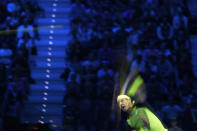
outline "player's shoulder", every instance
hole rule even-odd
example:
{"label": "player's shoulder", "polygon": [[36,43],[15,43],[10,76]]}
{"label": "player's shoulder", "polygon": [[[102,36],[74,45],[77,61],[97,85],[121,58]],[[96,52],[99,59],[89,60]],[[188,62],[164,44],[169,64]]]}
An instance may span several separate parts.
{"label": "player's shoulder", "polygon": [[144,113],[146,109],[147,111],[147,108],[145,107],[138,107],[137,109],[136,107],[136,112],[140,113]]}

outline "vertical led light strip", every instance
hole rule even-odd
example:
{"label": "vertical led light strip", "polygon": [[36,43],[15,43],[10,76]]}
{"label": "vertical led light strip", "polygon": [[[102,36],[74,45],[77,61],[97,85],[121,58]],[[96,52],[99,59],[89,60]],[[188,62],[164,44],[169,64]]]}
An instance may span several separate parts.
{"label": "vertical led light strip", "polygon": [[[53,30],[55,26],[54,25],[56,21],[55,18],[56,18],[56,14],[55,14],[57,10],[56,9],[57,3],[55,3],[59,0],[54,0],[54,2],[52,6],[52,11],[53,11],[51,15],[52,19],[51,20],[52,24],[50,25],[49,38],[48,52],[47,54],[48,56],[46,60],[46,67],[47,65],[46,73],[45,78],[46,76],[44,83],[44,87],[45,91],[43,93],[43,101],[41,109],[42,115],[39,117],[42,119],[37,121],[42,124],[43,124],[47,121],[45,120],[47,109],[47,105],[48,97],[47,99],[48,93],[49,92],[47,92],[50,87],[50,82],[49,80],[51,76],[50,77],[51,72],[50,67],[52,67],[51,60],[52,62],[52,55],[53,55],[51,51],[52,51],[52,45],[54,44],[53,42],[54,36],[53,38],[54,31],[55,30]],[[52,123],[55,121],[53,120],[49,120],[50,123]],[[58,126],[54,124],[51,126],[56,127]]]}
{"label": "vertical led light strip", "polygon": [[[53,12],[51,16],[52,18],[52,24],[50,26],[51,30],[50,31],[52,37],[54,32],[54,30],[53,32],[54,26],[53,24],[56,22],[55,19],[56,17],[55,12],[56,14],[56,9],[57,3],[55,3],[59,0],[55,0],[53,4]],[[48,51],[49,51],[48,54],[50,56],[52,56],[51,49],[52,51],[52,47],[50,48],[49,46]],[[53,40],[48,41],[52,43],[51,44],[50,46],[54,45],[53,44]],[[50,123],[53,123],[55,121],[53,120],[49,120]],[[48,62],[51,62],[51,59],[48,59]],[[53,126],[56,127],[56,126],[57,125]]]}

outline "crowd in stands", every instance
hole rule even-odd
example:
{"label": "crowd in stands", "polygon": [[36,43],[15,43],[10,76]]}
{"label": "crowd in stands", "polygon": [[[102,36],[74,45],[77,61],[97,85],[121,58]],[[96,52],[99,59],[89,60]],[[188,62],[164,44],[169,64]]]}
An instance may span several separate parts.
{"label": "crowd in stands", "polygon": [[0,108],[0,130],[3,128],[4,131],[16,130],[19,125],[22,114],[23,105],[24,101],[28,99],[29,90],[29,84],[35,81],[31,78],[30,69],[30,61],[29,54],[36,55],[35,48],[35,40],[39,40],[39,36],[36,30],[33,29],[37,27],[35,20],[34,19],[41,10],[35,1],[23,0],[1,0],[0,3],[0,52]]}
{"label": "crowd in stands", "polygon": [[[191,131],[197,129],[196,125],[197,97],[197,85],[195,75],[194,77],[191,61],[190,44],[188,27],[189,23],[190,13],[188,9],[186,0],[115,0],[111,1],[89,0],[71,0],[72,7],[70,18],[71,32],[73,39],[66,50],[67,56],[66,60],[70,62],[61,76],[66,82],[67,92],[64,101],[64,120],[63,124],[65,129],[70,125],[77,128],[76,124],[84,126],[87,131],[91,128],[95,128],[99,130],[113,130],[122,128],[125,126],[117,126],[117,115],[113,109],[114,101],[114,92],[118,93],[119,87],[117,83],[119,75],[119,71],[122,60],[121,58],[125,55],[128,61],[132,59],[129,69],[131,71],[138,67],[147,87],[148,95],[148,101],[165,125],[171,131],[178,130]],[[124,50],[126,50],[126,54],[123,54]]]}

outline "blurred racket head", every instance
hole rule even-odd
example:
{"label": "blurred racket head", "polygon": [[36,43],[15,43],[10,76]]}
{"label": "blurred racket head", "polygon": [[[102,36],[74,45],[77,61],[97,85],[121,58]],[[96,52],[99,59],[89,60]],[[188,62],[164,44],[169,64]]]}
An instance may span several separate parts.
{"label": "blurred racket head", "polygon": [[[116,89],[116,91],[114,91],[112,107],[112,110],[114,110],[115,106],[118,104],[116,100],[119,94],[120,95],[128,95],[133,100],[135,100],[135,103],[144,103],[146,100],[147,95],[144,81],[140,74],[139,68],[137,67],[136,67],[131,70],[130,69],[130,65],[132,64],[133,60],[133,56],[129,57],[130,58],[129,60],[125,52],[125,54],[122,57],[121,61],[122,60],[119,72],[119,77],[117,77],[114,89]],[[117,111],[117,126],[119,126],[120,122],[121,114],[121,110],[117,107],[119,109],[115,110]],[[116,86],[119,85],[118,87]]]}

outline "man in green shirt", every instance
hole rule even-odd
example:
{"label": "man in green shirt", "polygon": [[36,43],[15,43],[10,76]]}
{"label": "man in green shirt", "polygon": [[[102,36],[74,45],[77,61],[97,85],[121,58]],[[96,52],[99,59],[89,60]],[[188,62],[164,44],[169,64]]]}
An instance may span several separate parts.
{"label": "man in green shirt", "polygon": [[132,102],[131,98],[129,96],[125,95],[119,95],[117,98],[117,100],[118,104],[122,111],[126,112],[130,115],[129,116],[127,120],[127,124],[134,130],[132,131],[167,131],[167,129],[165,129],[160,120],[146,107],[137,107],[134,102],[134,101]]}

